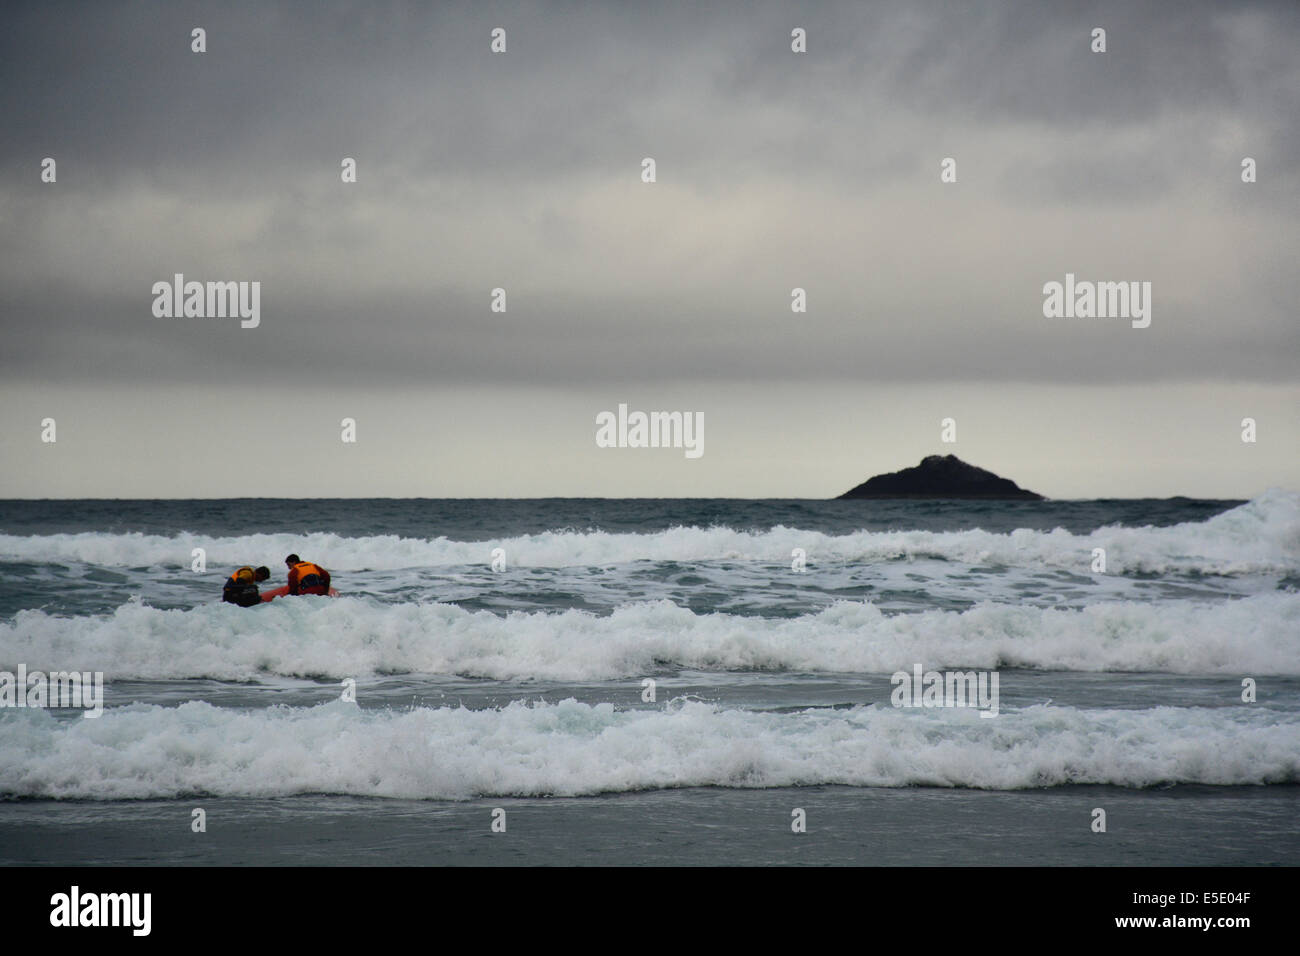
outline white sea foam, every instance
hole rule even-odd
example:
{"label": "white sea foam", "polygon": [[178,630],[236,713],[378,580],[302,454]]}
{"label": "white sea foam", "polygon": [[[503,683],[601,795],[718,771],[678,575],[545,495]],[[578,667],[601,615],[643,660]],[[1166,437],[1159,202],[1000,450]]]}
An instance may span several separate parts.
{"label": "white sea foam", "polygon": [[1276,490],[1208,520],[1159,528],[1105,527],[1086,535],[1074,535],[1062,529],[1046,532],[1023,529],[1004,534],[975,530],[951,532],[905,531],[834,535],[779,526],[761,533],[723,528],[678,527],[654,533],[554,532],[476,542],[391,536],[343,537],[332,533],[255,535],[235,537],[88,533],[30,536],[0,535],[0,561],[85,563],[108,567],[190,567],[192,548],[204,547],[209,565],[233,567],[251,562],[277,566],[284,553],[296,552],[334,571],[389,570],[418,567],[486,566],[493,548],[504,547],[510,567],[611,566],[639,560],[672,561],[744,560],[788,565],[793,548],[804,548],[810,561],[871,563],[932,557],[975,564],[1088,568],[1094,547],[1106,548],[1109,573],[1185,571],[1217,574],[1288,572],[1300,569],[1300,493]]}
{"label": "white sea foam", "polygon": [[1152,671],[1195,674],[1300,675],[1300,592],[1274,591],[1234,600],[1096,603],[1077,610],[984,603],[967,610],[887,615],[870,603],[839,602],[819,612],[794,618],[759,618],[718,613],[698,614],[667,601],[631,604],[603,617],[583,610],[497,614],[440,604],[385,604],[358,598],[284,600],[252,611],[215,603],[182,612],[129,603],[106,617],[63,617],[24,610],[0,627],[0,668],[25,663],[29,669],[103,671],[107,680],[198,678],[245,680],[265,675],[341,677],[399,673],[455,674],[496,679],[601,680],[648,675],[664,665],[710,670],[890,673],[920,660],[933,667],[1019,667],[1075,671]]}
{"label": "white sea foam", "polygon": [[123,799],[205,794],[263,797],[313,792],[389,797],[459,799],[482,795],[576,795],[688,786],[765,787],[820,785],[927,786],[1015,789],[1086,783],[1141,787],[1164,783],[1239,785],[1300,782],[1300,718],[1259,705],[1208,709],[1085,710],[1039,705],[984,721],[968,710],[907,711],[878,706],[783,713],[726,710],[699,702],[676,702],[658,710],[619,711],[609,704],[590,705],[571,700],[550,704],[514,703],[499,710],[419,709],[404,712],[363,710],[341,701],[310,708],[276,707],[249,712],[195,702],[172,708],[143,704],[110,711],[97,721],[61,722],[42,712],[0,710],[0,796]]}

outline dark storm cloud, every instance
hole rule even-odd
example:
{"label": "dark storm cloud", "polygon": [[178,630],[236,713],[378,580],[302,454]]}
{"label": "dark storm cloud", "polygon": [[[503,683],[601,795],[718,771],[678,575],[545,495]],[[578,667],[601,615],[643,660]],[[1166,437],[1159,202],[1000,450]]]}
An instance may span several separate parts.
{"label": "dark storm cloud", "polygon": [[[38,144],[52,141],[111,174],[194,170],[333,153],[358,141],[404,168],[438,173],[624,163],[618,140],[643,134],[707,146],[694,159],[705,164],[718,148],[742,156],[748,143],[732,137],[732,115],[773,110],[787,122],[837,124],[836,137],[857,141],[842,121],[870,122],[879,106],[898,105],[926,121],[1021,122],[1066,129],[1094,121],[1110,126],[1153,121],[1183,109],[1234,114],[1293,131],[1298,95],[1293,41],[1300,33],[1300,6],[1289,3],[1048,4],[1028,2],[998,4],[828,4],[802,8],[777,4],[551,5],[251,4],[19,5],[0,41],[6,161],[27,160]],[[812,53],[803,60],[788,55],[789,28],[797,23],[810,30]],[[508,26],[513,44],[505,57],[485,56],[488,29]],[[188,31],[201,23],[209,33],[209,53],[197,57],[189,51]],[[1089,29],[1105,25],[1111,50],[1102,58],[1088,51]]]}
{"label": "dark storm cloud", "polygon": [[[7,126],[0,148],[2,371],[51,380],[318,381],[373,387],[396,381],[553,382],[687,378],[1015,379],[1060,381],[1285,380],[1295,376],[1294,261],[1300,10],[1294,3],[1024,4],[486,4],[24,5],[9,8],[0,49],[0,98]],[[1063,326],[1041,318],[1041,285],[1069,270],[1096,279],[1149,279],[1156,284],[1156,321],[1142,333],[1100,323]],[[150,285],[179,271],[194,279],[255,279],[263,282],[263,325],[152,318]],[[1243,187],[1236,166],[1244,154],[1260,159],[1261,183]],[[37,163],[48,154],[60,161],[57,186],[37,183]],[[938,158],[959,158],[959,184],[938,185]],[[359,184],[339,184],[340,157],[359,158]],[[808,287],[811,313],[791,315],[789,289]],[[509,53],[487,54],[488,30],[508,29]],[[639,184],[639,159],[658,159],[660,183]],[[791,27],[808,28],[810,53],[789,53]],[[489,289],[508,289],[510,312],[488,312]],[[1091,27],[1108,29],[1108,53],[1088,52]],[[191,27],[207,28],[208,53],[189,52]]]}

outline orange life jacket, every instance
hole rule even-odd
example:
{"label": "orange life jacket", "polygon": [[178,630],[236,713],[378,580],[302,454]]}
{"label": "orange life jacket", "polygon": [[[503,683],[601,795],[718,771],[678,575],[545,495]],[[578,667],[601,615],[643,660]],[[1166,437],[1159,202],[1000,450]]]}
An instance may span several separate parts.
{"label": "orange life jacket", "polygon": [[303,589],[323,587],[328,577],[328,572],[312,562],[300,562],[292,566],[290,574],[291,594]]}
{"label": "orange life jacket", "polygon": [[238,584],[255,583],[255,570],[250,566],[243,566],[230,575],[229,580],[229,584]]}

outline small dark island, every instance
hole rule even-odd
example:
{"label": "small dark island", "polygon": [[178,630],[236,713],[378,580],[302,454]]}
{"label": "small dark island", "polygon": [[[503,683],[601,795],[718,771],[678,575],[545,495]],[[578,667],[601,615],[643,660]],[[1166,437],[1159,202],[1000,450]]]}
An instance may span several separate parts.
{"label": "small dark island", "polygon": [[1015,482],[964,462],[952,455],[930,455],[917,466],[873,477],[838,497],[842,499],[978,499],[1001,500],[1045,500],[1043,496],[1019,487]]}

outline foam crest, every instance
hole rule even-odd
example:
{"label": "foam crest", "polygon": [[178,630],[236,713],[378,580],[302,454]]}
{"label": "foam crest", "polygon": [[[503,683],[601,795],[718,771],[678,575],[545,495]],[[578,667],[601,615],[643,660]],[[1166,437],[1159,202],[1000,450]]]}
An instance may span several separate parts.
{"label": "foam crest", "polygon": [[1142,787],[1168,783],[1239,785],[1300,782],[1300,718],[1258,707],[1226,709],[1079,710],[1039,705],[988,720],[966,710],[901,710],[876,706],[785,714],[730,710],[692,701],[653,711],[619,711],[609,704],[588,705],[571,699],[555,704],[512,704],[499,710],[437,709],[366,711],[340,701],[315,707],[239,711],[197,702],[175,708],[141,705],[110,711],[96,720],[59,721],[43,712],[0,711],[0,795],[11,797],[134,799],[206,794],[252,797],[321,793],[403,798],[461,799],[479,796],[567,796],[677,787],[714,786],[757,788],[818,785],[963,787],[1008,790],[1081,783]]}
{"label": "foam crest", "polygon": [[252,611],[215,603],[182,612],[129,603],[106,617],[60,617],[29,609],[0,625],[0,668],[103,671],[107,680],[211,678],[242,681],[272,675],[340,678],[399,673],[452,674],[495,679],[598,680],[646,676],[666,667],[714,670],[891,673],[920,661],[931,667],[1017,667],[1072,671],[1154,671],[1191,674],[1300,675],[1300,592],[1276,591],[1212,603],[1186,600],[1151,603],[1119,601],[1066,609],[983,603],[967,610],[887,615],[871,603],[839,602],[819,612],[789,619],[696,613],[667,601],[631,604],[603,617],[586,611],[490,613],[440,604],[381,604],[370,599],[284,600]]}
{"label": "foam crest", "polygon": [[108,567],[190,567],[192,548],[204,547],[209,565],[220,567],[262,563],[278,567],[284,555],[294,551],[335,571],[388,570],[422,567],[486,566],[493,548],[504,547],[511,567],[611,566],[639,560],[688,562],[737,560],[789,565],[792,548],[804,548],[810,562],[877,562],[934,558],[984,565],[1088,568],[1093,548],[1106,548],[1109,573],[1178,571],[1217,574],[1292,572],[1300,568],[1300,493],[1276,490],[1206,521],[1156,528],[1105,527],[1083,536],[1060,529],[1048,532],[1023,529],[1002,535],[979,530],[952,532],[902,531],[833,535],[778,526],[767,531],[740,531],[723,527],[680,527],[645,534],[561,531],[476,542],[391,536],[345,537],[330,533],[256,535],[233,537],[90,533],[29,536],[0,535],[0,561],[85,563]]}

